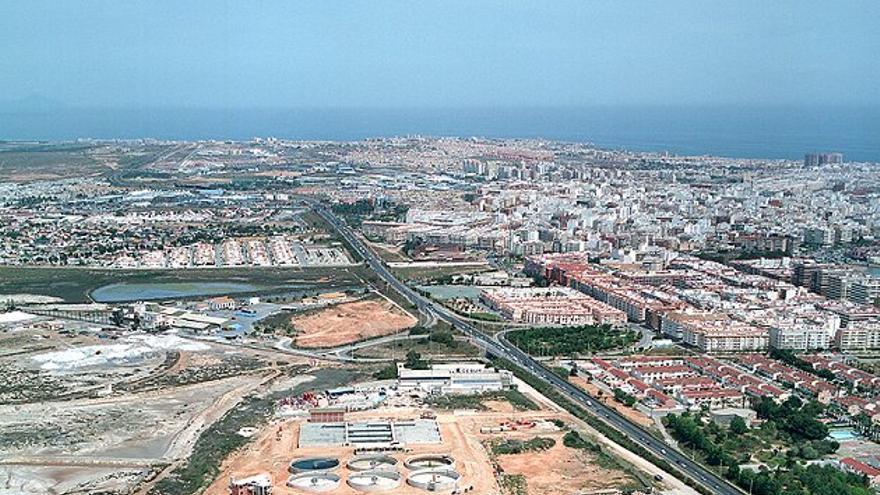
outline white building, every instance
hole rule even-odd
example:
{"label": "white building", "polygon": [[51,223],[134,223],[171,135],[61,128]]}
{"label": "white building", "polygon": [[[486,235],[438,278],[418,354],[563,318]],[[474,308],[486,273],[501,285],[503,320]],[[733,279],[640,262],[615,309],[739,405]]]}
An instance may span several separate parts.
{"label": "white building", "polygon": [[876,322],[860,322],[844,328],[839,329],[835,338],[835,344],[837,348],[844,351],[849,350],[857,350],[880,349],[880,323]]}
{"label": "white building", "polygon": [[272,491],[272,477],[267,473],[262,473],[250,477],[238,479],[230,478],[229,489],[230,495],[271,495]]}
{"label": "white building", "polygon": [[398,363],[398,388],[402,391],[418,391],[428,393],[455,394],[471,394],[504,390],[512,387],[512,373],[506,370],[496,370],[479,363],[462,363],[434,364],[430,369],[422,370],[412,370],[404,367],[403,363]]}
{"label": "white building", "polygon": [[821,327],[772,327],[769,332],[770,338],[770,346],[777,349],[804,350],[821,350],[828,349],[831,345],[834,332],[830,332],[826,329]]}

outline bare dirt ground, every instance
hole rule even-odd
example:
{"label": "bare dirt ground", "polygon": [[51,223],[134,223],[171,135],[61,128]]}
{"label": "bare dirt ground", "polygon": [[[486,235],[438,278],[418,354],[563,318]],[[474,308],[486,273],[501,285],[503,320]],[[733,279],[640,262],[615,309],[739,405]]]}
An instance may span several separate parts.
{"label": "bare dirt ground", "polygon": [[386,300],[370,299],[337,305],[313,314],[293,318],[292,322],[298,332],[295,342],[296,346],[309,348],[338,346],[370,338],[393,334],[417,324],[418,320]]}
{"label": "bare dirt ground", "polygon": [[[344,464],[355,455],[353,447],[320,447],[298,448],[298,434],[302,421],[288,421],[274,424],[264,429],[253,443],[235,454],[223,464],[220,474],[203,495],[226,495],[229,476],[242,477],[263,472],[269,473],[274,479],[273,494],[299,494],[304,492],[284,486],[288,476],[287,465],[294,458],[317,456],[330,456],[339,458],[342,466],[336,472],[342,476],[342,484],[332,493],[348,495],[360,493],[344,483],[350,473]],[[489,495],[500,493],[488,454],[473,433],[479,430],[479,426],[474,427],[474,418],[456,416],[450,413],[438,415],[437,419],[442,439],[442,444],[409,445],[409,452],[393,454],[398,460],[401,472],[405,477],[407,470],[401,465],[407,457],[418,454],[451,454],[456,460],[456,468],[463,476],[462,486],[474,486],[474,493]],[[420,410],[411,408],[350,413],[346,418],[353,420],[374,420],[380,418],[414,419],[419,417]],[[400,487],[389,493],[405,495],[424,494],[423,490],[409,486],[403,481]],[[280,440],[275,440],[279,428],[281,432]]]}
{"label": "bare dirt ground", "polygon": [[[618,470],[604,468],[584,454],[576,450],[565,447],[562,442],[562,433],[547,434],[542,432],[539,436],[554,439],[557,443],[547,451],[498,456],[498,461],[505,473],[524,475],[527,481],[527,490],[529,495],[556,495],[562,493],[575,493],[581,490],[587,491],[617,488],[634,482],[632,477]],[[511,437],[527,440],[538,434],[532,433],[527,435],[511,435]]]}
{"label": "bare dirt ground", "polygon": [[135,495],[146,495],[156,483],[166,477],[186,461],[186,457],[192,450],[201,433],[208,427],[222,417],[230,408],[235,406],[245,393],[253,390],[257,387],[265,384],[278,377],[278,373],[277,372],[264,376],[258,377],[258,381],[247,383],[221,396],[188,423],[186,427],[176,436],[166,452],[166,457],[174,456],[175,460],[148,482],[139,487]]}
{"label": "bare dirt ground", "polygon": [[485,401],[484,404],[487,407],[488,411],[494,412],[507,413],[515,413],[516,409],[513,405],[508,402],[504,401],[493,401]]}
{"label": "bare dirt ground", "polygon": [[[32,360],[34,355],[98,345],[112,345],[93,336],[63,336],[46,330],[0,333],[0,375],[5,374],[7,389],[23,388],[44,390],[43,395],[22,403],[0,403],[0,494],[94,493],[104,491],[127,491],[140,482],[146,474],[160,465],[187,458],[197,435],[236,404],[240,398],[278,374],[276,363],[299,364],[307,360],[276,352],[234,349],[221,345],[198,351],[178,351],[179,358],[170,365],[166,353],[157,351],[149,358],[61,371],[40,369]],[[233,364],[252,357],[260,357],[264,362],[233,373],[225,370],[227,360]],[[81,391],[100,390],[100,394],[61,396],[62,392]],[[146,386],[145,380],[159,385]]]}
{"label": "bare dirt ground", "polygon": [[[501,494],[492,458],[485,445],[488,441],[510,438],[528,439],[538,436],[554,438],[556,445],[547,452],[500,456],[498,462],[508,474],[522,474],[528,478],[529,495],[553,495],[561,493],[573,493],[580,488],[603,489],[631,485],[635,479],[624,471],[600,466],[591,456],[565,447],[562,442],[563,431],[549,421],[557,418],[571,424],[567,414],[545,409],[537,411],[515,411],[498,401],[493,401],[490,412],[463,411],[444,412],[436,416],[442,439],[442,444],[408,445],[408,452],[391,454],[398,459],[403,480],[409,472],[401,465],[408,456],[425,453],[450,455],[456,460],[455,469],[462,474],[461,488],[473,487],[472,493],[483,495]],[[298,448],[298,435],[302,420],[278,421],[263,429],[249,446],[235,453],[223,463],[220,473],[203,495],[226,495],[229,477],[243,477],[261,473],[270,473],[274,482],[273,493],[287,495],[305,493],[286,486],[288,462],[296,458],[318,456],[337,457],[342,465],[337,471],[343,481],[333,493],[348,495],[359,493],[344,483],[350,472],[344,465],[354,454],[352,447],[320,447]],[[345,419],[353,421],[417,418],[423,410],[414,408],[385,408],[348,414]],[[498,433],[482,433],[484,428],[515,421],[535,421],[534,427]],[[425,491],[406,485],[405,480],[399,488],[387,492],[404,495],[421,494]]]}
{"label": "bare dirt ground", "polygon": [[4,493],[3,487],[14,489],[13,493],[62,493],[98,486],[112,473],[116,488],[132,486],[139,480],[137,476],[123,476],[137,465],[133,472],[144,475],[146,466],[186,454],[194,435],[232,405],[231,400],[251,390],[260,380],[260,375],[246,375],[208,383],[100,399],[85,399],[52,403],[46,402],[13,406],[0,406],[0,429],[9,437],[20,438],[19,442],[2,449],[1,461],[15,460],[16,464],[0,467],[0,493]]}
{"label": "bare dirt ground", "polygon": [[582,378],[581,376],[568,378],[571,382],[588,393],[592,396],[597,398],[601,398],[606,405],[613,408],[628,419],[644,427],[650,427],[654,425],[653,421],[644,414],[615,400],[606,393],[599,395],[599,388]]}
{"label": "bare dirt ground", "polygon": [[111,493],[126,486],[134,486],[144,475],[141,469],[126,469],[118,467],[105,468],[53,466],[0,465],[0,495],[54,495],[72,493]]}

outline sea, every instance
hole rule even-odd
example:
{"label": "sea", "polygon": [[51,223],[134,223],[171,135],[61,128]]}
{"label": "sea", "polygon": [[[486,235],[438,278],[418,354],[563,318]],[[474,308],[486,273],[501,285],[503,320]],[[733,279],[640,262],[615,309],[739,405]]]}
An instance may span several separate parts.
{"label": "sea", "polygon": [[683,155],[710,155],[740,158],[801,159],[805,153],[831,151],[844,153],[846,160],[880,162],[880,106],[596,106],[588,107],[518,108],[507,107],[384,109],[375,108],[227,109],[143,108],[127,109],[63,108],[44,110],[0,110],[0,140],[68,140],[80,138],[120,139],[147,138],[178,140],[245,140],[255,137],[272,137],[289,139],[350,141],[371,138],[414,135],[501,138],[531,138],[592,143],[603,148],[667,152]]}

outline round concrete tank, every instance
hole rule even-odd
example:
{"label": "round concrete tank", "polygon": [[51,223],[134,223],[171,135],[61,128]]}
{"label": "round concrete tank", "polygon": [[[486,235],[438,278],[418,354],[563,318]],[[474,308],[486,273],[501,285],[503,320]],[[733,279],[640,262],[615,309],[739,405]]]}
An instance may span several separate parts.
{"label": "round concrete tank", "polygon": [[414,487],[433,492],[453,490],[457,488],[461,477],[459,473],[452,469],[442,468],[429,468],[414,471],[407,477],[407,483]]}
{"label": "round concrete tank", "polygon": [[419,455],[408,458],[404,463],[406,468],[412,470],[419,470],[432,468],[441,469],[451,469],[455,466],[455,462],[454,458],[448,455],[438,454],[428,454],[426,455]]}
{"label": "round concrete tank", "polygon": [[289,471],[294,474],[307,472],[322,471],[331,471],[335,470],[339,467],[340,463],[337,458],[329,457],[312,457],[308,458],[302,458],[291,461],[289,465]]}
{"label": "round concrete tank", "polygon": [[401,483],[401,474],[391,471],[363,471],[353,473],[348,477],[347,482],[352,489],[363,492],[380,492],[394,489],[399,487]]}
{"label": "round concrete tank", "polygon": [[340,476],[330,472],[314,471],[316,472],[304,472],[290,476],[287,481],[286,486],[307,492],[322,493],[332,491],[338,488],[340,484]]}
{"label": "round concrete tank", "polygon": [[398,460],[393,457],[386,455],[379,454],[377,455],[366,455],[356,456],[349,460],[347,464],[348,469],[358,472],[371,470],[382,471],[397,471]]}

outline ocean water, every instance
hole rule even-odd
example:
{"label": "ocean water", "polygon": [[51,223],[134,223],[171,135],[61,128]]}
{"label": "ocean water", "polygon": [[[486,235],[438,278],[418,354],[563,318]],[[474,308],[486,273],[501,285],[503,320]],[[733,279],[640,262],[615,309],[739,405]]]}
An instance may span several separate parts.
{"label": "ocean water", "polygon": [[408,109],[132,109],[81,109],[68,107],[43,111],[0,110],[0,139],[27,139],[60,140],[87,138],[223,139],[246,139],[272,136],[280,138],[312,140],[356,140],[366,138],[410,135],[512,138],[537,138],[592,143],[609,148],[667,151],[678,154],[711,155],[738,157],[802,159],[804,153],[815,151],[839,151],[850,161],[880,161],[880,107],[847,107],[625,106],[621,107]]}

